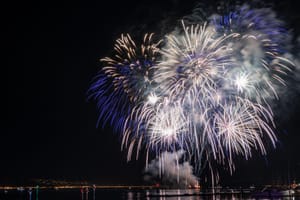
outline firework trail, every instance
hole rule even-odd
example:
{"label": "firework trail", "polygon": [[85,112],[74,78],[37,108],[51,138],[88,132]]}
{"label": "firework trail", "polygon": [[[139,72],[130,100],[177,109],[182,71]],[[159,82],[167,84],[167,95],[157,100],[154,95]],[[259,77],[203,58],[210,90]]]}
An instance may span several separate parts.
{"label": "firework trail", "polygon": [[289,35],[283,22],[277,19],[273,11],[265,8],[253,9],[245,4],[224,15],[216,14],[206,17],[207,21],[203,21],[204,16],[193,16],[196,20],[190,20],[187,26],[183,20],[176,30],[166,35],[163,40],[153,41],[152,34],[146,34],[141,45],[137,45],[128,34],[116,40],[115,51],[115,56],[101,59],[104,65],[99,74],[93,82],[88,92],[90,98],[96,100],[99,110],[99,119],[103,124],[110,123],[121,136],[121,148],[128,150],[127,159],[131,160],[134,155],[137,160],[142,150],[146,150],[146,168],[150,156],[156,155],[156,159],[162,158],[166,153],[184,152],[184,160],[193,162],[197,171],[201,171],[206,167],[210,168],[212,176],[218,176],[212,167],[214,163],[229,166],[230,172],[234,171],[234,159],[237,155],[249,160],[254,150],[266,155],[266,144],[270,143],[275,148],[277,140],[272,105],[274,101],[280,98],[286,86],[285,79],[293,74],[294,64],[286,55],[289,49]]}

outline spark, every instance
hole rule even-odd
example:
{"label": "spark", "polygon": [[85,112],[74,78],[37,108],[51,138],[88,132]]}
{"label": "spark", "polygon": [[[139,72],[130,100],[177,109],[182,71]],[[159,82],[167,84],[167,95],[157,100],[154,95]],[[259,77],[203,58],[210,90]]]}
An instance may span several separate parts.
{"label": "spark", "polygon": [[235,82],[235,86],[236,84],[237,89],[239,92],[243,92],[243,90],[245,90],[250,87],[251,87],[251,85],[249,79],[249,75],[245,74],[240,74],[240,75],[236,77]]}
{"label": "spark", "polygon": [[154,94],[152,92],[148,97],[148,102],[153,105],[157,102],[159,98],[157,98],[159,97]]}

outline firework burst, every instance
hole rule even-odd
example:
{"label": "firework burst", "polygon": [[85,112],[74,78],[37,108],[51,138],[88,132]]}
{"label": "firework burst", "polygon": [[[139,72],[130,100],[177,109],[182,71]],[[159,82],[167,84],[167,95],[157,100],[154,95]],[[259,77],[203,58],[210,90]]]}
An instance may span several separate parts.
{"label": "firework burst", "polygon": [[100,60],[104,65],[104,66],[94,80],[88,92],[88,98],[96,100],[99,111],[99,121],[103,120],[105,125],[108,122],[114,127],[117,132],[122,131],[126,123],[126,119],[130,116],[134,106],[145,98],[147,98],[151,91],[153,70],[152,69],[159,49],[158,48],[160,41],[156,43],[152,42],[153,34],[145,34],[143,41],[138,47],[129,34],[126,35],[121,35],[120,39],[117,39],[114,47],[115,55],[112,57],[106,57]]}
{"label": "firework burst", "polygon": [[[116,40],[114,56],[101,59],[104,66],[89,89],[89,97],[96,100],[100,112],[99,118],[104,124],[109,122],[120,133],[122,140],[121,148],[128,151],[127,160],[131,159],[133,155],[138,159],[142,149],[146,149],[147,163],[149,154],[159,156],[164,155],[164,152],[185,152],[184,158],[195,163],[196,168],[201,170],[207,165],[213,173],[212,165],[216,163],[229,166],[231,173],[234,169],[234,158],[239,155],[249,160],[254,150],[258,151],[262,154],[266,154],[265,143],[270,142],[275,148],[277,139],[274,132],[275,128],[274,117],[271,104],[279,98],[285,85],[285,79],[292,71],[294,64],[284,56],[288,49],[288,34],[284,28],[284,23],[276,18],[274,12],[269,9],[251,9],[247,6],[241,6],[236,11],[223,16],[213,15],[208,22],[187,25],[182,21],[181,25],[177,30],[166,35],[161,49],[161,41],[153,42],[152,38],[153,34],[146,34],[142,43],[138,46],[128,34]],[[209,164],[204,166],[203,161]]]}

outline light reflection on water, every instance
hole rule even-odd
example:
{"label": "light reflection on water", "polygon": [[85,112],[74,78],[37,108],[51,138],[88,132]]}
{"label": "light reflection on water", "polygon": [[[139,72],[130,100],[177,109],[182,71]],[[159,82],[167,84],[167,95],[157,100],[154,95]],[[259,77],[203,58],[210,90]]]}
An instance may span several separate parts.
{"label": "light reflection on water", "polygon": [[252,200],[261,199],[266,200],[270,199],[275,200],[300,200],[300,196],[291,196],[271,198],[253,198],[250,193],[248,194],[237,193],[229,194],[222,194],[210,195],[202,193],[200,190],[190,189],[179,190],[171,189],[161,189],[145,190],[115,189],[99,189],[92,191],[82,193],[79,189],[68,190],[64,189],[65,190],[40,190],[37,199],[36,193],[32,192],[31,196],[27,191],[20,192],[16,191],[9,191],[7,194],[0,190],[0,200]]}
{"label": "light reflection on water", "polygon": [[251,197],[251,194],[234,193],[232,194],[213,194],[215,195],[209,194],[209,195],[201,193],[201,191],[199,190],[190,189],[182,190],[172,190],[163,189],[159,190],[146,190],[142,192],[131,191],[127,191],[127,196],[126,200],[144,200],[142,199],[151,200],[257,200],[255,199],[268,200],[270,199],[275,200],[300,200],[300,196],[287,196],[267,198],[266,197],[262,198],[255,198]]}

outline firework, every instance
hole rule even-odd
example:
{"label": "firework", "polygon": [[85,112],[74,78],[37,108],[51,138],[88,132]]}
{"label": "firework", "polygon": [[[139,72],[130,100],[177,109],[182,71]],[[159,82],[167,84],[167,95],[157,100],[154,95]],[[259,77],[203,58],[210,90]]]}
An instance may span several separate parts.
{"label": "firework", "polygon": [[174,34],[171,34],[166,37],[166,47],[162,49],[163,61],[156,66],[155,76],[155,80],[164,93],[168,93],[168,95],[172,96],[183,93],[191,88],[200,86],[204,90],[212,91],[218,82],[219,76],[222,76],[226,68],[233,65],[230,57],[231,53],[231,49],[226,46],[226,42],[224,42],[234,35],[230,35],[225,37],[216,37],[215,31],[210,27],[197,25],[188,27],[186,27],[182,21],[183,33],[178,35]]}
{"label": "firework", "polygon": [[291,71],[294,65],[291,61],[285,58],[284,53],[287,52],[290,45],[290,36],[286,30],[284,22],[276,18],[276,15],[270,8],[252,9],[248,5],[244,5],[224,16],[214,15],[211,19],[210,23],[219,35],[226,35],[235,34],[235,36],[229,44],[233,50],[234,60],[238,67],[233,68],[229,71],[227,79],[231,79],[231,85],[237,89],[236,91],[239,96],[244,96],[245,98],[254,100],[260,103],[269,103],[271,99],[279,99],[278,90],[285,84],[284,80]]}
{"label": "firework", "polygon": [[117,39],[114,47],[115,55],[112,57],[106,57],[100,60],[104,65],[104,66],[94,80],[88,92],[88,98],[96,100],[99,111],[99,122],[101,119],[103,124],[109,123],[114,127],[117,132],[123,130],[127,117],[131,114],[133,107],[150,94],[152,82],[151,82],[153,71],[152,73],[152,68],[155,62],[156,54],[158,54],[158,46],[161,42],[153,43],[152,40],[153,34],[145,34],[143,41],[138,47],[129,34],[126,35],[121,35],[120,39]]}
{"label": "firework", "polygon": [[138,46],[128,34],[116,40],[115,51],[115,56],[100,59],[105,64],[89,89],[89,97],[96,100],[99,110],[99,119],[103,124],[110,123],[120,134],[122,138],[121,148],[128,151],[127,157],[128,161],[134,156],[138,160],[141,150],[145,149],[147,166],[149,154],[159,157],[167,152],[185,152],[184,159],[194,161],[196,169],[202,170],[207,165],[213,171],[212,167],[214,163],[230,166],[231,173],[234,169],[234,158],[239,155],[249,160],[254,150],[258,151],[262,154],[266,154],[265,144],[269,142],[275,148],[277,139],[275,132],[274,114],[271,106],[274,100],[279,98],[285,86],[285,79],[292,71],[294,64],[284,56],[288,49],[288,34],[284,28],[284,23],[276,18],[274,12],[269,9],[251,9],[247,6],[243,6],[225,16],[213,15],[208,22],[186,25],[183,21],[177,29],[164,37],[163,41],[153,42],[151,34],[146,34],[142,43]]}

